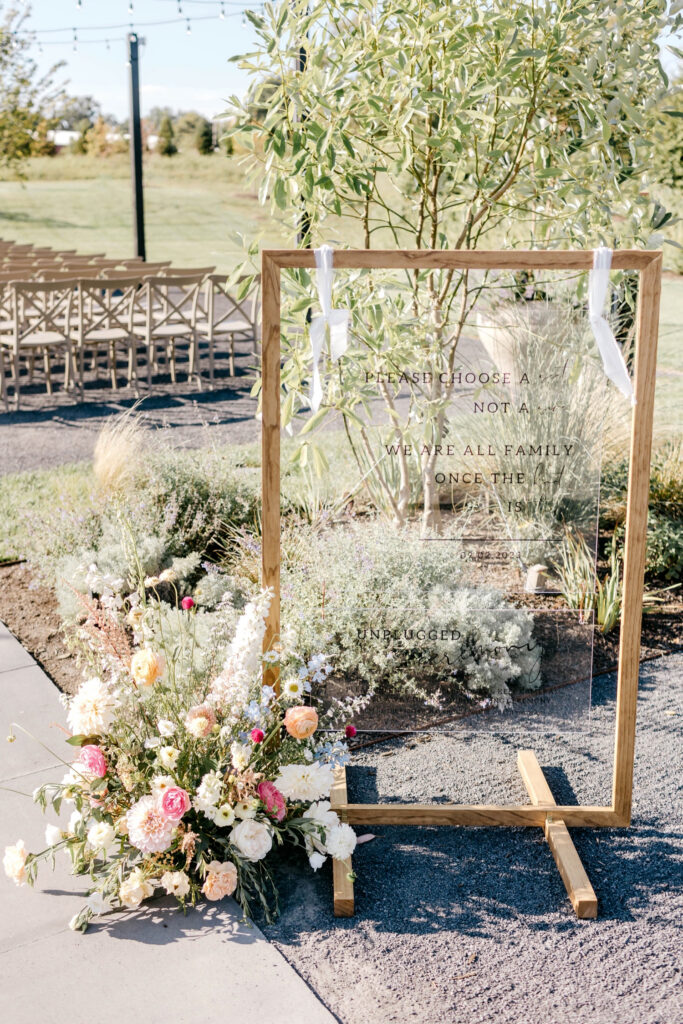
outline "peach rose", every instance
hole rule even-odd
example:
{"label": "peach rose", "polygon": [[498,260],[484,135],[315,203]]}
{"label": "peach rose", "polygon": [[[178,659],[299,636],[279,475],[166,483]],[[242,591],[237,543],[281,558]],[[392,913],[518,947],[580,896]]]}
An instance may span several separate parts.
{"label": "peach rose", "polygon": [[158,653],[148,648],[140,648],[134,655],[131,662],[131,673],[134,680],[137,684],[146,687],[153,686],[162,675],[165,667],[164,658]]}
{"label": "peach rose", "polygon": [[208,866],[208,873],[201,891],[211,900],[218,900],[233,893],[237,884],[237,871],[235,865],[231,862],[225,862],[211,861]]}
{"label": "peach rose", "polygon": [[313,708],[306,706],[297,706],[287,710],[284,720],[284,724],[287,731],[292,737],[298,740],[303,740],[309,738],[316,730],[318,726],[318,717],[317,712]]}

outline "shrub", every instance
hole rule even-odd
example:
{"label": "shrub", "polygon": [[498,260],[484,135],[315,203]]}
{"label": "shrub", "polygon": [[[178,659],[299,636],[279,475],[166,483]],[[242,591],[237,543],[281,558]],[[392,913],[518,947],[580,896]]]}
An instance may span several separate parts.
{"label": "shrub", "polygon": [[[501,707],[510,701],[509,683],[526,689],[540,686],[540,649],[532,639],[533,617],[529,612],[509,606],[498,591],[460,585],[452,551],[445,561],[442,544],[423,543],[413,531],[390,532],[380,521],[367,521],[351,526],[310,533],[301,558],[282,567],[283,635],[303,657],[319,648],[328,652],[341,676],[361,682],[369,690],[383,688],[422,697],[438,704],[437,686],[456,686],[492,697]],[[438,639],[423,635],[422,630],[436,631]]]}
{"label": "shrub", "polygon": [[207,119],[203,119],[198,125],[195,134],[195,146],[198,152],[203,155],[210,155],[214,150],[213,129],[211,123]]}
{"label": "shrub", "polygon": [[159,130],[159,134],[157,146],[157,151],[160,155],[171,156],[175,155],[178,151],[174,139],[174,131],[170,117],[167,115],[163,117]]}
{"label": "shrub", "polygon": [[646,569],[647,576],[668,582],[679,582],[683,577],[683,520],[674,521],[650,511],[648,518]]}

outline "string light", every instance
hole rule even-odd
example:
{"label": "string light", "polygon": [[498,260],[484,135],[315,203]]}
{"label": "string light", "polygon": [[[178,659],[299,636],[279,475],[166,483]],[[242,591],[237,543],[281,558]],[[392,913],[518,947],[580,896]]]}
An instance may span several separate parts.
{"label": "string light", "polygon": [[83,8],[82,7],[82,0],[76,0],[76,7],[79,9]]}
{"label": "string light", "polygon": [[187,18],[187,21],[186,34],[190,35],[192,30],[191,29],[191,23],[189,18]]}
{"label": "string light", "polygon": [[178,16],[182,17],[183,15],[181,0],[178,0],[177,6],[177,10]]}
{"label": "string light", "polygon": [[225,20],[225,9],[224,4],[225,3],[221,2],[219,16],[221,20]]}
{"label": "string light", "polygon": [[133,0],[129,0],[128,11],[129,14],[133,14],[134,12]]}
{"label": "string light", "polygon": [[77,32],[75,28],[73,30],[73,52],[77,51],[77,45],[78,41]]}

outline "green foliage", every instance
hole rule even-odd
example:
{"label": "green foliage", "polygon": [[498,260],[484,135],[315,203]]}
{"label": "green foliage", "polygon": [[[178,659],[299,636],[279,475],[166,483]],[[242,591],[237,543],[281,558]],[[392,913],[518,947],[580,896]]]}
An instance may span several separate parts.
{"label": "green foliage", "polygon": [[659,105],[659,122],[655,145],[653,171],[657,181],[670,186],[679,187],[683,181],[683,89],[678,85],[663,96]]}
{"label": "green foliage", "polygon": [[200,154],[205,155],[211,154],[214,150],[213,129],[210,121],[203,119],[197,126],[195,134],[195,147]]}
{"label": "green foliage", "polygon": [[[254,83],[245,101],[234,100],[240,138],[251,138],[251,166],[263,201],[298,225],[304,207],[316,245],[348,222],[354,243],[365,247],[469,249],[525,244],[537,246],[658,245],[666,218],[647,186],[660,99],[665,87],[658,40],[666,25],[676,30],[681,16],[669,14],[666,0],[622,0],[618,6],[593,0],[559,5],[551,0],[495,0],[484,7],[476,0],[445,6],[437,0],[411,0],[397,8],[380,0],[281,0],[251,17],[260,45],[240,61]],[[426,400],[414,390],[407,415],[397,408],[391,388],[381,394],[395,443],[403,447],[416,434],[435,452],[443,440],[449,387],[439,383],[454,363],[457,347],[481,293],[482,282],[473,275],[431,271],[403,276],[347,274],[337,283],[336,306],[352,310],[355,340],[367,359],[427,371],[437,383]],[[378,462],[369,440],[366,378],[347,374],[343,383],[329,373],[323,407],[342,415],[373,499],[400,527],[416,492],[411,467]],[[305,272],[284,278],[285,365],[283,369],[284,410],[290,418],[307,403],[309,368],[304,314],[310,302],[311,277]],[[421,460],[418,473],[425,533],[439,527],[435,453]],[[253,107],[260,90],[267,90],[267,113],[257,116]],[[297,60],[304,45],[305,67]]]}
{"label": "green foliage", "polygon": [[0,28],[0,166],[10,168],[15,175],[21,176],[21,165],[31,153],[36,135],[47,118],[50,127],[55,127],[57,122],[46,114],[46,110],[54,105],[58,93],[53,84],[54,75],[62,65],[56,63],[43,75],[39,74],[37,64],[30,55],[33,44],[32,36],[23,27],[31,11],[26,9],[21,11],[11,8],[1,15]]}
{"label": "green foliage", "polygon": [[162,119],[158,134],[157,152],[163,156],[174,156],[178,151],[174,139],[174,129],[170,117],[166,115]]}
{"label": "green foliage", "polygon": [[683,519],[673,520],[651,512],[648,516],[646,571],[648,578],[673,583],[680,583],[683,578]]}
{"label": "green foliage", "polygon": [[560,578],[562,593],[568,607],[581,610],[588,617],[594,611],[598,626],[603,633],[609,633],[620,621],[622,596],[621,579],[621,562],[618,552],[616,535],[611,541],[608,573],[603,579],[599,579],[596,572],[594,555],[581,535],[575,536],[568,531],[560,551],[560,559],[555,565],[555,570]]}

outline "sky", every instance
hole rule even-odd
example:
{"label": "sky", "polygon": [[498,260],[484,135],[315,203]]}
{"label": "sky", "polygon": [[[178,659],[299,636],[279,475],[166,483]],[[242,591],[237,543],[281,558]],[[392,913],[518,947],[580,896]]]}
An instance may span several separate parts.
{"label": "sky", "polygon": [[[224,19],[220,18],[221,0],[180,0],[182,15],[178,14],[179,0],[132,0],[133,12],[129,12],[130,0],[81,0],[80,7],[76,0],[30,0],[31,13],[24,27],[36,31],[43,53],[36,43],[32,53],[42,71],[61,59],[67,63],[57,77],[71,95],[93,95],[104,111],[122,119],[128,116],[128,71],[125,39],[131,25],[145,41],[140,60],[141,101],[143,117],[153,106],[168,106],[176,110],[197,110],[209,118],[223,112],[231,95],[244,93],[249,83],[248,75],[229,62],[229,57],[253,49],[255,37],[251,23],[243,24],[242,8],[258,6],[236,0],[223,0]],[[165,25],[144,25],[156,21],[171,21]],[[124,26],[92,30],[88,26]],[[67,29],[62,32],[40,32],[47,29]],[[74,28],[78,39],[74,51]],[[189,16],[191,32],[187,32]]]}

